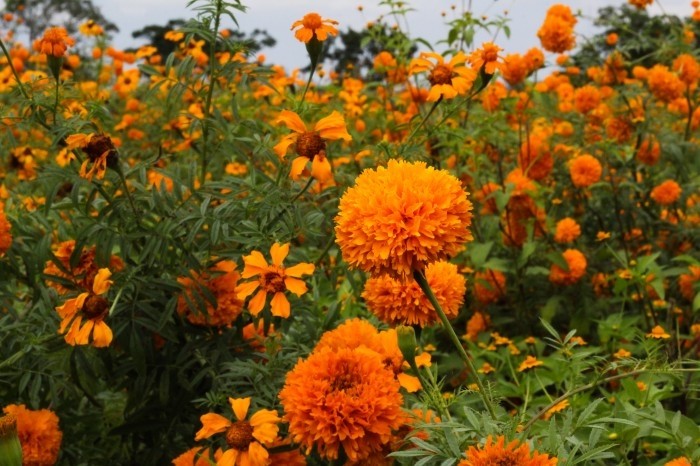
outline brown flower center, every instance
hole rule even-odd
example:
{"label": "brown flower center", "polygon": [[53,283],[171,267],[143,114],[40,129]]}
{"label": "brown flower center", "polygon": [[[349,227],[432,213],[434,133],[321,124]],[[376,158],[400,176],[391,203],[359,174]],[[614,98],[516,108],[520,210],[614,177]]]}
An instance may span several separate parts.
{"label": "brown flower center", "polygon": [[495,460],[492,464],[495,466],[516,466],[519,464],[517,460],[512,452],[505,452],[502,457]]}
{"label": "brown flower center", "polygon": [[91,162],[94,162],[106,153],[107,153],[106,160],[108,165],[112,166],[117,161],[118,153],[110,137],[105,135],[97,135],[91,139],[89,143],[82,149],[88,156]]}
{"label": "brown flower center", "polygon": [[445,65],[437,65],[432,71],[428,79],[432,86],[437,85],[451,84],[451,80],[453,75],[451,68]]}
{"label": "brown flower center", "polygon": [[286,291],[286,286],[284,282],[284,277],[278,272],[274,271],[270,271],[263,274],[261,278],[263,288],[264,288],[269,292],[282,292]]}
{"label": "brown flower center", "polygon": [[312,159],[318,154],[326,149],[325,141],[315,132],[305,132],[298,137],[296,144],[296,153],[300,156],[306,157]]}
{"label": "brown flower center", "polygon": [[253,433],[254,429],[248,421],[237,421],[229,427],[226,433],[226,443],[232,448],[241,451],[247,451],[250,444],[253,440]]}
{"label": "brown flower center", "polygon": [[107,300],[99,296],[91,294],[85,301],[82,308],[82,311],[85,316],[90,319],[94,319],[103,316],[107,312],[109,308],[109,304]]}

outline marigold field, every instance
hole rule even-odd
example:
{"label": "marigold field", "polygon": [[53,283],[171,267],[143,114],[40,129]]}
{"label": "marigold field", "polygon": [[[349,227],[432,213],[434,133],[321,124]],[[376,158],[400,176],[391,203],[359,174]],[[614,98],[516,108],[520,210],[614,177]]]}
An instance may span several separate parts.
{"label": "marigold field", "polygon": [[[479,18],[461,5],[444,14],[444,39],[430,44],[403,29],[411,3],[382,0],[386,14],[359,31],[345,32],[341,19],[311,11],[274,35],[305,50],[309,59],[292,70],[267,62],[257,41],[245,35],[246,6],[238,0],[191,0],[192,19],[164,31],[160,41],[132,50],[115,49],[100,21],[88,20],[74,28],[55,25],[26,41],[24,10],[2,12],[0,38],[0,466],[174,465],[179,466],[347,465],[536,466],[563,465],[693,466],[700,463],[700,2],[688,3],[686,17],[648,13],[652,0],[636,0],[599,10],[596,32],[580,35],[581,13],[563,4],[539,3],[538,47],[516,54],[498,43],[509,35],[509,17]],[[493,42],[474,41],[486,31]]]}

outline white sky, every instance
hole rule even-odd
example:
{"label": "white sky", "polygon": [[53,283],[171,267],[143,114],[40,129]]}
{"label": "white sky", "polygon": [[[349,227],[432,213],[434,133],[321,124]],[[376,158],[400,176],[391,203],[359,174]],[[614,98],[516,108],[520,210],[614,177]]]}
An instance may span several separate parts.
{"label": "white sky", "polygon": [[[284,65],[288,69],[307,66],[305,47],[293,37],[290,27],[293,22],[309,12],[316,12],[324,17],[339,20],[341,30],[349,26],[357,30],[380,15],[388,12],[388,8],[379,6],[379,0],[243,0],[249,10],[236,16],[242,31],[251,31],[256,28],[265,30],[278,41],[274,48],[263,50],[268,62]],[[542,23],[547,7],[556,3],[567,3],[574,12],[579,11],[583,16],[576,27],[577,34],[589,35],[593,29],[591,21],[596,15],[598,8],[608,5],[623,5],[627,0],[472,0],[474,14],[496,17],[508,9],[512,34],[508,41],[502,34],[495,41],[507,52],[523,52],[539,43],[535,33]],[[92,0],[100,8],[104,16],[121,28],[113,42],[117,48],[141,45],[131,37],[131,32],[150,24],[165,25],[169,19],[186,18],[193,16],[193,12],[186,8],[187,0]],[[447,12],[447,19],[451,18],[450,5],[456,5],[458,12],[468,0],[404,0],[417,11],[407,13],[408,25],[411,37],[421,37],[433,44],[446,36],[448,29],[440,12]],[[666,12],[683,16],[692,14],[691,0],[656,0],[649,11],[653,13]],[[488,35],[477,36],[477,44],[492,38]],[[359,4],[365,9],[362,13],[358,11]],[[389,18],[386,23],[393,24],[393,20]],[[230,22],[224,26],[235,27]],[[435,50],[441,51],[438,45]]]}

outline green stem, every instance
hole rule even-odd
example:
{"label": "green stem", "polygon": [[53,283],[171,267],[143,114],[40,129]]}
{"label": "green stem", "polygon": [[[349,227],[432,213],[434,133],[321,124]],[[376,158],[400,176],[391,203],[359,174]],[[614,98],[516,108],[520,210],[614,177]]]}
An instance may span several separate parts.
{"label": "green stem", "polygon": [[413,277],[424,293],[432,305],[440,319],[444,328],[462,360],[465,362],[469,370],[475,378],[483,403],[491,415],[492,419],[496,420],[497,416],[493,405],[491,401],[488,397],[483,383],[470,357],[453,328],[433,292],[423,272],[419,270],[414,270]]}
{"label": "green stem", "polygon": [[419,124],[414,128],[409,136],[406,141],[406,144],[409,144],[418,131],[422,128],[428,119],[433,113],[439,104],[442,102],[443,98],[441,95],[438,100],[434,103],[428,112],[423,118]]}
{"label": "green stem", "polygon": [[19,88],[21,93],[26,99],[31,100],[31,99],[25,89],[15,68],[10,55],[3,41],[0,39],[0,47],[8,62],[8,64],[14,76]]}
{"label": "green stem", "polygon": [[56,83],[55,98],[54,102],[53,111],[53,123],[55,126],[57,122],[56,117],[57,119],[57,112],[59,100],[59,95],[60,81],[58,76],[57,75],[55,79]]}
{"label": "green stem", "polygon": [[117,164],[116,170],[121,181],[128,200],[131,207],[133,211],[138,225],[140,226],[140,215],[136,207],[132,196],[130,191],[129,191],[125,176],[120,165]]}
{"label": "green stem", "polygon": [[312,63],[312,67],[310,71],[309,77],[306,84],[300,101],[299,104],[300,105],[304,102],[305,98],[313,78],[315,71],[315,64]]}
{"label": "green stem", "polygon": [[203,131],[202,135],[203,145],[201,155],[201,162],[200,185],[203,186],[205,182],[208,162],[208,150],[209,122],[211,115],[211,111],[214,88],[216,80],[217,69],[216,50],[216,45],[223,6],[222,0],[217,0],[216,5],[216,11],[214,19],[214,39],[210,41],[209,54],[209,83],[204,110]]}
{"label": "green stem", "polygon": [[[312,183],[314,179],[311,175],[308,181],[304,187],[291,199],[290,204],[292,204],[297,200],[308,190]],[[270,222],[266,227],[268,229],[272,227],[273,225],[277,223],[282,216],[288,209],[287,207],[284,207]]]}

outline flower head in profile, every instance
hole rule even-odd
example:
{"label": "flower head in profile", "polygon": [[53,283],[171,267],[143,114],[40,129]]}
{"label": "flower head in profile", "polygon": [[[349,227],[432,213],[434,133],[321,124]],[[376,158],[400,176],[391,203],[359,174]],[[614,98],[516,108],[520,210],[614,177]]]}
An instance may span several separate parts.
{"label": "flower head in profile", "polygon": [[249,301],[248,308],[252,315],[257,315],[262,311],[266,303],[267,295],[272,293],[271,308],[272,315],[284,318],[290,316],[290,304],[285,294],[286,290],[300,296],[307,292],[307,285],[299,278],[305,275],[313,274],[315,267],[310,263],[300,263],[287,269],[282,265],[289,252],[289,242],[283,245],[276,243],[269,249],[273,264],[268,264],[262,253],[254,250],[250,255],[244,256],[245,267],[242,273],[242,279],[258,277],[254,280],[239,284],[236,289],[239,299],[244,299],[258,290],[257,294]]}
{"label": "flower head in profile", "polygon": [[65,28],[61,27],[50,27],[45,31],[43,36],[38,42],[36,47],[39,52],[54,57],[64,57],[68,47],[75,44],[75,40],[69,36]]}
{"label": "flower head in profile", "polygon": [[[381,275],[368,278],[362,296],[366,300],[368,309],[383,321],[392,324],[417,325],[424,327],[431,324],[437,320],[437,315],[432,305],[415,281],[411,279],[405,280],[397,279],[387,275]],[[456,317],[463,302],[466,290],[465,277],[458,273],[457,266],[444,261],[438,261],[427,266],[425,274],[429,284],[448,318]]]}
{"label": "flower head in profile", "polygon": [[663,327],[659,325],[656,325],[651,331],[650,333],[646,334],[647,339],[648,338],[655,339],[668,339],[672,336],[671,335],[667,333]]}
{"label": "flower head in profile", "polygon": [[311,175],[320,182],[328,181],[332,176],[330,163],[326,155],[326,142],[341,139],[349,141],[353,138],[347,131],[344,117],[336,111],[318,121],[310,131],[298,114],[284,109],[277,118],[276,123],[282,123],[294,132],[284,137],[273,149],[280,158],[284,158],[290,146],[294,144],[295,151],[297,156],[292,162],[290,176],[296,180],[302,173],[307,164],[311,162]]}
{"label": "flower head in profile", "polygon": [[461,52],[456,53],[449,61],[445,61],[444,57],[434,52],[422,52],[418,58],[413,59],[410,65],[410,73],[413,74],[429,71],[428,80],[432,84],[426,101],[436,101],[441,98],[448,99],[452,99],[460,95],[465,95],[472,87],[477,75],[476,71],[465,66],[467,60],[467,56]]}
{"label": "flower head in profile", "polygon": [[467,458],[461,461],[457,466],[491,466],[495,465],[540,466],[555,466],[558,461],[556,457],[550,458],[549,455],[540,453],[535,450],[531,454],[529,445],[525,443],[519,445],[520,441],[514,440],[506,445],[504,436],[499,436],[494,444],[492,437],[490,435],[483,447],[471,446],[466,453]]}
{"label": "flower head in profile", "polygon": [[320,42],[325,41],[329,35],[335,36],[339,33],[335,26],[339,23],[335,20],[322,18],[319,14],[311,12],[307,14],[300,20],[295,21],[291,26],[291,30],[295,30],[295,36],[300,42],[309,43],[314,37]]}
{"label": "flower head in profile", "polygon": [[276,411],[264,409],[259,410],[247,419],[251,398],[228,399],[236,419],[232,421],[225,417],[215,413],[209,413],[201,416],[202,427],[195,436],[195,441],[205,439],[217,434],[225,432],[225,439],[228,447],[217,461],[217,466],[264,466],[269,464],[269,454],[265,447],[273,443],[277,438],[280,419]]}
{"label": "flower head in profile", "polygon": [[321,457],[328,459],[338,459],[340,447],[351,462],[364,460],[374,453],[380,452],[393,438],[393,432],[404,424],[405,416],[402,411],[403,399],[399,391],[399,384],[394,375],[384,364],[379,354],[363,346],[355,348],[342,347],[337,349],[326,347],[315,351],[305,360],[299,360],[293,369],[287,375],[284,387],[279,395],[285,411],[285,418],[289,423],[290,437],[309,451],[315,447]]}
{"label": "flower head in profile", "polygon": [[453,256],[462,250],[464,243],[472,239],[470,231],[472,205],[458,179],[446,171],[429,167],[423,162],[410,163],[405,161],[389,160],[387,167],[366,170],[357,177],[355,186],[347,190],[340,200],[339,213],[335,219],[336,241],[339,245],[344,258],[352,267],[379,274],[387,273],[396,277],[408,277],[416,270],[422,270],[430,263]]}
{"label": "flower head in profile", "polygon": [[524,361],[522,362],[518,368],[518,372],[523,372],[536,367],[543,365],[544,363],[536,358],[535,356],[528,355]]}
{"label": "flower head in profile", "polygon": [[90,344],[90,337],[92,337],[92,345],[96,347],[108,347],[113,337],[112,329],[104,322],[110,307],[109,302],[103,297],[112,285],[110,269],[102,268],[98,272],[94,279],[91,291],[81,293],[75,298],[68,300],[62,305],[55,308],[62,320],[59,327],[59,333],[65,334],[64,339],[70,346]]}
{"label": "flower head in profile", "polygon": [[52,411],[47,409],[31,410],[21,405],[9,405],[2,409],[4,413],[14,417],[16,421],[17,434],[22,448],[22,464],[32,466],[53,466],[57,461],[62,439],[62,432],[59,427],[59,417]]}

